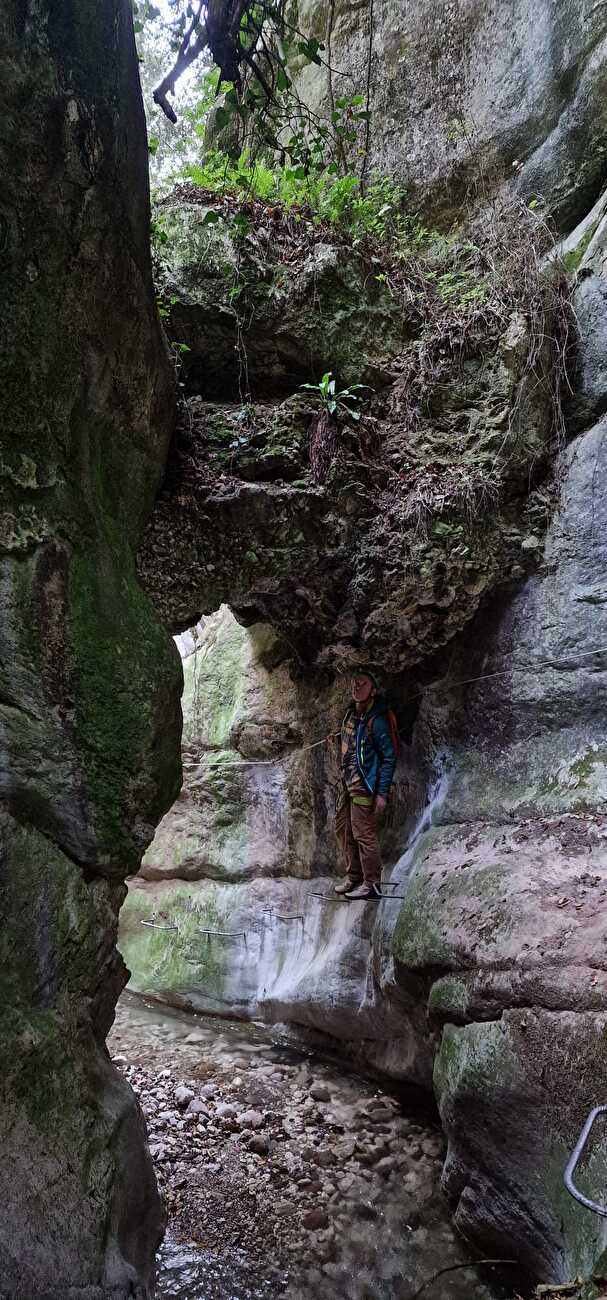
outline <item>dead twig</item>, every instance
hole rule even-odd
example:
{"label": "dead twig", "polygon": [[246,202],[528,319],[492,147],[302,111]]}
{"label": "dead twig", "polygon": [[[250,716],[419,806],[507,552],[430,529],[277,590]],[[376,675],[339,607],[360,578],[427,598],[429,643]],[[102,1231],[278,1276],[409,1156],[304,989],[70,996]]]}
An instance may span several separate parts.
{"label": "dead twig", "polygon": [[495,1259],[481,1259],[449,1266],[441,1269],[437,1271],[422,1283],[420,1287],[409,1297],[409,1300],[417,1300],[427,1288],[444,1275],[459,1270],[474,1267],[500,1265],[498,1266],[511,1265],[516,1265],[517,1261],[513,1260]]}

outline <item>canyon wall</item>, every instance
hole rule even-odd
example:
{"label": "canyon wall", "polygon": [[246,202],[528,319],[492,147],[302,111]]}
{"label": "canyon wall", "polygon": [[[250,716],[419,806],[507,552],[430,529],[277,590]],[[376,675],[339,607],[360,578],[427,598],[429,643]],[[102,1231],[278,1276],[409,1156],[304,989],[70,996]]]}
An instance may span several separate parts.
{"label": "canyon wall", "polygon": [[[545,260],[547,283],[566,271],[574,310],[568,384],[559,394],[560,423],[555,428],[554,386],[526,382],[532,312],[515,304],[498,337],[476,338],[472,355],[448,347],[437,387],[412,411],[406,400],[425,364],[427,331],[410,317],[394,352],[395,331],[377,333],[339,363],[375,387],[358,430],[346,423],[322,482],[315,479],[306,435],[314,415],[295,387],[335,363],[329,295],[308,299],[305,276],[277,286],[282,311],[273,337],[262,292],[250,318],[253,400],[219,404],[205,386],[209,290],[186,269],[200,263],[179,238],[180,260],[172,281],[168,248],[161,282],[178,286],[176,314],[194,352],[189,422],[140,554],[141,577],[173,629],[227,601],[251,637],[240,641],[247,682],[221,742],[199,728],[192,761],[197,776],[163,826],[130,893],[128,939],[138,984],[184,1005],[261,1017],[317,1034],[401,1080],[434,1088],[449,1144],[443,1182],[462,1230],[486,1252],[517,1256],[528,1276],[560,1282],[591,1269],[605,1242],[601,1222],[571,1200],[561,1184],[564,1164],[587,1112],[607,1088],[602,900],[607,884],[602,688],[605,659],[601,480],[604,433],[604,205],[600,159],[571,180],[580,140],[593,129],[580,88],[590,68],[601,82],[603,30],[599,16],[593,38],[566,85],[573,119],[583,107],[583,132],[547,137],[545,122],[536,126],[527,166],[546,160],[546,199],[564,233],[559,262]],[[330,755],[301,748],[336,727],[341,689],[330,677],[368,660],[387,673],[396,702],[409,711],[399,794],[386,840],[386,867],[404,900],[382,902],[378,912],[313,899],[330,892],[335,876],[329,795],[336,776]],[[173,197],[170,220],[192,240],[213,198]],[[251,665],[271,625],[278,655],[296,666],[289,685],[280,666],[251,683]],[[473,490],[471,511],[452,488],[455,474],[473,481],[476,459],[498,482],[494,494]],[[599,1134],[582,1180],[588,1194],[602,1197],[607,1151]],[[266,345],[282,367],[281,391],[265,394],[257,359]],[[301,301],[319,309],[316,355],[303,335],[294,349]],[[360,253],[342,246],[321,264],[344,284]],[[199,693],[203,700],[227,656],[202,649]],[[202,637],[244,637],[223,616]],[[276,748],[248,749],[248,725],[257,741],[267,722]],[[322,232],[302,256],[318,267]],[[544,357],[539,376],[555,376],[558,354]],[[161,932],[140,924],[155,917],[178,928]],[[474,239],[490,238],[482,205]],[[287,259],[274,234],[270,266]],[[424,483],[424,527],[415,510]],[[557,138],[572,164],[562,170]],[[452,311],[466,318],[464,292]],[[262,246],[267,218],[259,207]]]}
{"label": "canyon wall", "polygon": [[525,199],[545,201],[560,230],[568,232],[586,215],[602,188],[606,173],[606,78],[607,20],[603,5],[586,0],[434,0],[413,0],[405,6],[395,0],[373,5],[363,0],[297,0],[293,19],[326,45],[325,66],[304,65],[300,55],[293,59],[293,70],[303,101],[322,111],[345,94],[363,94],[372,114],[366,175],[393,175],[410,190],[412,208],[420,205],[432,221],[449,222],[453,216],[511,186]]}
{"label": "canyon wall", "polygon": [[153,1259],[163,1220],[141,1116],[131,1090],[112,1067],[104,1043],[126,972],[114,944],[125,873],[136,869],[160,815],[179,791],[180,667],[176,651],[135,580],[134,552],[161,476],[173,418],[173,386],[151,282],[146,147],[129,0],[84,5],[67,1],[29,5],[9,0],[0,16],[0,149],[3,189],[0,198],[0,257],[3,279],[0,483],[0,562],[2,593],[0,636],[0,761],[1,1143],[0,1293],[11,1300],[150,1296],[153,1286]]}

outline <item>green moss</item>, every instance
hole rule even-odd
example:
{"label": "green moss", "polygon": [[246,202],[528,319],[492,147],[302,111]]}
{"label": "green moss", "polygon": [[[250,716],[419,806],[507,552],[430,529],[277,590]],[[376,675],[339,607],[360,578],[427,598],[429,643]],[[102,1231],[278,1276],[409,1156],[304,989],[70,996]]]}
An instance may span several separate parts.
{"label": "green moss", "polygon": [[599,224],[599,218],[591,225],[588,230],[580,240],[577,246],[563,257],[563,262],[565,269],[570,275],[577,271],[584,256],[595,234]]}
{"label": "green moss", "polygon": [[135,890],[130,891],[121,913],[120,923],[119,948],[131,973],[130,988],[138,992],[166,993],[187,989],[194,983],[204,984],[205,989],[221,990],[226,960],[225,950],[199,933],[199,929],[225,929],[229,927],[217,907],[212,895],[199,903],[194,896],[195,909],[192,908],[192,894],[185,888],[177,888],[163,895],[158,924],[164,926],[177,925],[177,931],[154,929],[141,924],[142,920],[149,919],[153,906],[148,898]]}
{"label": "green moss", "polygon": [[448,976],[433,983],[428,1000],[428,1009],[430,1013],[445,1019],[460,1019],[466,1017],[469,1000],[469,991],[465,981],[455,976]]}
{"label": "green moss", "polygon": [[455,1098],[476,1093],[480,1096],[492,1097],[498,1089],[506,1089],[510,1083],[515,1087],[520,1079],[520,1067],[503,1032],[500,1022],[470,1024],[460,1028],[449,1024],[444,1027],[439,1050],[434,1064],[434,1089],[440,1104],[442,1098],[447,1096],[451,1105]]}
{"label": "green moss", "polygon": [[[174,648],[137,583],[130,548],[122,540],[75,555],[70,570],[70,626],[78,690],[75,706],[75,724],[78,749],[85,775],[93,822],[103,855],[119,860],[122,870],[138,863],[142,846],[132,838],[131,825],[139,819],[153,819],[170,805],[179,791],[180,779],[176,750],[178,715],[171,715],[173,693],[180,679],[179,663]],[[168,719],[161,719],[161,710],[169,708]]]}
{"label": "green moss", "polygon": [[[399,913],[393,939],[393,950],[396,958],[402,965],[413,968],[457,963],[457,955],[453,946],[442,932],[461,911],[462,876],[456,871],[449,873],[442,879],[438,891],[434,881],[422,871],[418,871],[412,878],[404,904]],[[490,920],[495,939],[514,926],[510,904],[506,898],[510,873],[507,867],[499,864],[466,871],[465,893],[485,904],[486,921]],[[492,935],[488,934],[485,940],[490,942]],[[440,926],[443,914],[446,922]]]}
{"label": "green moss", "polygon": [[[233,621],[221,630],[217,645],[206,644],[203,649],[188,657],[184,664],[184,690],[183,694],[184,738],[186,742],[201,739],[205,745],[223,750],[229,740],[229,736],[240,701],[242,688],[242,656],[245,630]],[[214,754],[210,760],[216,766],[220,756]]]}
{"label": "green moss", "polygon": [[75,1063],[66,1049],[65,1028],[53,1011],[42,1011],[32,1008],[25,1011],[5,1006],[0,1013],[0,1051],[3,1061],[14,1063],[14,1069],[10,1069],[16,1093],[23,1104],[30,1123],[41,1132],[51,1134],[64,1127],[66,1114],[71,1108],[71,1100],[76,1082]]}

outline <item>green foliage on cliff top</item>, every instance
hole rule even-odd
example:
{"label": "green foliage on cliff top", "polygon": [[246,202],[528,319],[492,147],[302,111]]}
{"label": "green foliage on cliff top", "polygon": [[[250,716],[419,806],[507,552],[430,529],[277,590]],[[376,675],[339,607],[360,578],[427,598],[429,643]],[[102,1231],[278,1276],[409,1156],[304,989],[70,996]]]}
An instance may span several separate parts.
{"label": "green foliage on cliff top", "polygon": [[417,215],[408,211],[406,191],[389,177],[375,178],[363,193],[360,177],[352,173],[338,175],[334,166],[307,167],[303,165],[272,166],[258,158],[254,159],[245,149],[235,161],[218,148],[208,153],[203,162],[184,167],[184,174],[196,185],[219,195],[233,195],[242,204],[254,199],[281,204],[292,213],[296,221],[307,218],[318,224],[325,222],[342,229],[355,240],[370,235],[389,245],[395,251],[411,254],[436,241],[440,236],[426,228]]}

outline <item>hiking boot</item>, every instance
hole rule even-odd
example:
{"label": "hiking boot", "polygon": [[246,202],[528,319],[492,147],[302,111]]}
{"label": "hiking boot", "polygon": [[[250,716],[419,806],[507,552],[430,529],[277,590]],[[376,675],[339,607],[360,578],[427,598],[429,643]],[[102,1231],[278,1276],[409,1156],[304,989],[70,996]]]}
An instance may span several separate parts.
{"label": "hiking boot", "polygon": [[344,880],[334,886],[334,892],[339,895],[345,895],[347,892],[360,886],[362,882],[354,879],[348,876],[346,876]]}
{"label": "hiking boot", "polygon": [[378,884],[370,883],[363,881],[360,885],[345,892],[345,898],[358,901],[376,901],[381,899],[381,889]]}

